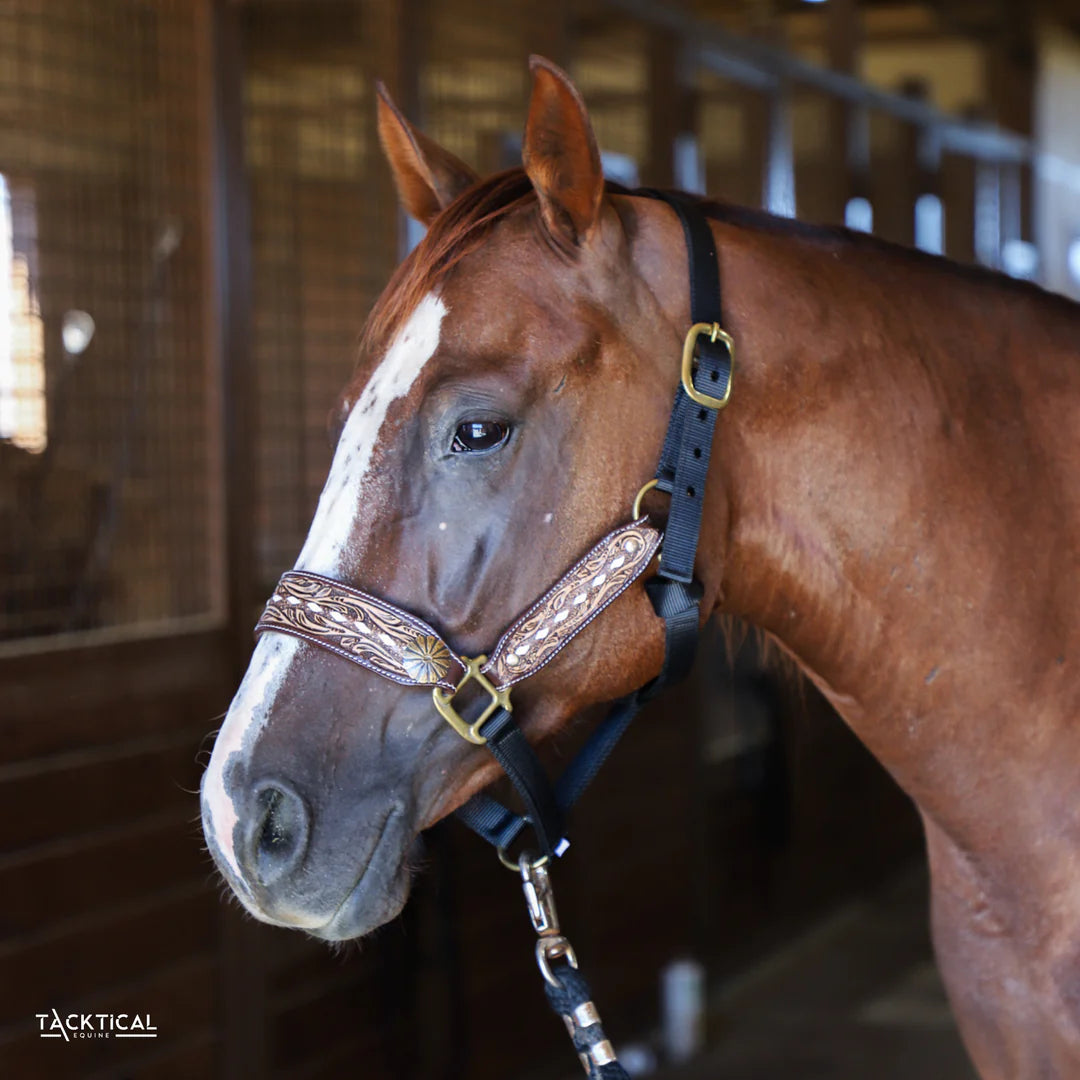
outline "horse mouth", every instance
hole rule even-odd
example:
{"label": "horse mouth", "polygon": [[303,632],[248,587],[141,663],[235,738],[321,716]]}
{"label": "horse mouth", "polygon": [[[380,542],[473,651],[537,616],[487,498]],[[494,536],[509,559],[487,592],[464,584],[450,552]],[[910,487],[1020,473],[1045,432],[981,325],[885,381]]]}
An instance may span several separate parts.
{"label": "horse mouth", "polygon": [[387,814],[371,852],[357,879],[329,919],[319,927],[305,929],[308,934],[329,942],[339,942],[362,937],[396,916],[404,905],[409,892],[409,876],[406,863],[407,845],[401,835],[405,816],[401,807],[394,807]]}

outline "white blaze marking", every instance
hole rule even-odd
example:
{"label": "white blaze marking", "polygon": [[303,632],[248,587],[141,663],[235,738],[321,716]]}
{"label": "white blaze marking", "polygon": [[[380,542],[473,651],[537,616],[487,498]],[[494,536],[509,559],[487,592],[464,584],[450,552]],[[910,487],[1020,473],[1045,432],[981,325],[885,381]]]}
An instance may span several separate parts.
{"label": "white blaze marking", "polygon": [[391,404],[408,393],[426,364],[438,347],[441,323],[447,309],[438,295],[427,294],[397,335],[351,411],[345,426],[306,541],[294,568],[334,577],[341,572],[341,558],[360,507],[361,492],[379,434]]}
{"label": "white blaze marking", "polygon": [[[391,404],[408,393],[438,346],[441,323],[447,309],[441,299],[431,293],[422,300],[398,334],[349,414],[307,538],[295,568],[332,576],[341,574],[341,558],[361,505],[361,494],[375,445]],[[224,772],[232,754],[248,756],[271,713],[301,644],[298,638],[270,631],[260,636],[246,674],[230,706],[203,779],[202,794],[214,843],[240,883],[244,882],[233,845],[233,831],[239,819],[238,809],[226,790]]]}
{"label": "white blaze marking", "polygon": [[240,882],[244,881],[233,845],[233,832],[239,818],[237,808],[226,790],[224,772],[232,753],[249,753],[268,716],[268,711],[288,673],[301,641],[297,638],[279,633],[266,633],[260,635],[246,673],[234,698],[215,742],[211,759],[203,779],[202,796],[209,818],[214,841],[220,853],[229,864]]}

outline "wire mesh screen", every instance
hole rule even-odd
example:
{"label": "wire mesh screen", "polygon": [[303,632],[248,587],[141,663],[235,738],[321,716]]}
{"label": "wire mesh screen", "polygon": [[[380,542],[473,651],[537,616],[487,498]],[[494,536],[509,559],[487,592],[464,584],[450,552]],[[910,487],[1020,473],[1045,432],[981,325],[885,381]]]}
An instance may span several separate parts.
{"label": "wire mesh screen", "polygon": [[181,0],[4,0],[0,5],[0,430],[0,641],[211,613],[218,599],[213,485],[205,227],[207,160],[205,117],[206,26],[204,4]]}
{"label": "wire mesh screen", "polygon": [[706,193],[730,202],[750,206],[761,206],[764,187],[765,142],[768,125],[768,102],[763,95],[707,70],[699,70],[696,75],[696,87],[698,96],[697,131],[704,168]]}
{"label": "wire mesh screen", "polygon": [[420,109],[424,130],[483,174],[521,163],[521,141],[529,83],[527,64],[529,22],[522,3],[510,2],[495,9],[481,0],[449,0],[445,3],[429,5],[431,21],[425,45],[425,59],[420,72]]}
{"label": "wire mesh screen", "polygon": [[330,462],[327,415],[354,362],[356,342],[368,310],[385,283],[397,255],[396,210],[375,132],[374,79],[394,28],[384,4],[301,0],[297,2],[254,3],[245,8],[245,146],[252,214],[253,319],[251,340],[257,457],[255,528],[259,579],[268,587],[293,562],[300,549]]}
{"label": "wire mesh screen", "polygon": [[530,84],[526,58],[535,51],[566,65],[585,94],[609,174],[632,182],[647,150],[645,35],[635,24],[613,18],[601,3],[554,3],[543,8],[521,0],[494,7],[479,0],[451,0],[427,4],[424,57],[420,73],[420,110],[425,131],[483,173],[519,163]]}
{"label": "wire mesh screen", "polygon": [[589,114],[601,151],[606,153],[605,170],[608,175],[624,172],[616,178],[634,184],[649,155],[649,85],[647,34],[643,27],[630,21],[615,19],[598,7],[595,16],[582,18],[579,22],[570,72],[588,104]]}
{"label": "wire mesh screen", "polygon": [[528,51],[543,46],[544,15],[522,1],[493,8],[480,0],[454,0],[388,5],[372,0],[256,0],[244,6],[245,98],[245,149],[252,214],[254,420],[256,432],[255,525],[258,576],[265,590],[294,562],[308,528],[331,458],[326,419],[353,366],[356,342],[369,308],[384,286],[399,255],[399,212],[375,129],[374,81],[381,76],[427,133],[483,173],[518,162],[529,82]]}

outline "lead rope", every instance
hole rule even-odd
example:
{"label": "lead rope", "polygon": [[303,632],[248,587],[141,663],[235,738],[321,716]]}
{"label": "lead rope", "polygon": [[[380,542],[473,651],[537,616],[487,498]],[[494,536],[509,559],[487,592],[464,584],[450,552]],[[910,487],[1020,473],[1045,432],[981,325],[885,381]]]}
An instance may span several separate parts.
{"label": "lead rope", "polygon": [[538,967],[545,981],[545,991],[551,1008],[562,1018],[587,1076],[592,1080],[629,1080],[629,1075],[618,1062],[613,1046],[606,1035],[586,981],[578,969],[576,954],[560,927],[545,856],[535,861],[525,852],[519,856],[518,867],[530,920],[538,936],[535,950]]}

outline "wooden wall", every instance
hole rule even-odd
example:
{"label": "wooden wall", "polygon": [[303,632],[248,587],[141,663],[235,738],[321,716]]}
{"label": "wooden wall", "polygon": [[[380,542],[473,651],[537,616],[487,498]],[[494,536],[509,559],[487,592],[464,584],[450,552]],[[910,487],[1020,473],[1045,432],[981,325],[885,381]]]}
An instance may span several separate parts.
{"label": "wooden wall", "polygon": [[[6,658],[0,664],[0,907],[0,1066],[8,1076],[158,1076],[210,1074],[220,1040],[218,982],[220,907],[195,819],[201,748],[233,680],[220,634],[200,635]],[[159,1022],[161,1036],[155,1041],[57,1043],[40,1040],[36,1012],[150,1011]]]}

